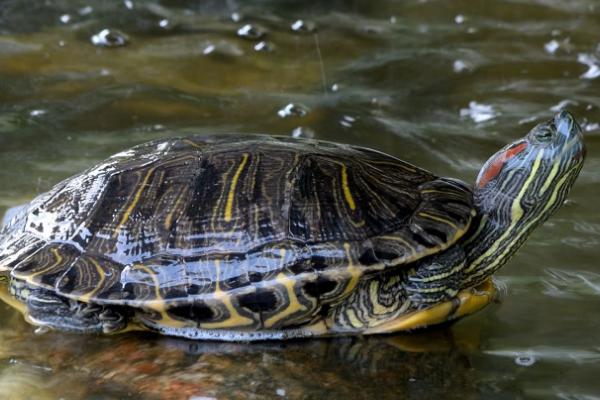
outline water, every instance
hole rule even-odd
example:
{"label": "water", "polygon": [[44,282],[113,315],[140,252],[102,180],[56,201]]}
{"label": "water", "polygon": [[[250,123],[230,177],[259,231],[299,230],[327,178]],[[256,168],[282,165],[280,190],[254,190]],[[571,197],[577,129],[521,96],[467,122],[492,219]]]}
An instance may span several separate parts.
{"label": "water", "polygon": [[[133,333],[111,337],[78,336],[56,333],[36,334],[14,309],[0,305],[0,399],[104,399],[381,398],[600,398],[597,376],[600,371],[600,276],[599,266],[600,220],[596,209],[600,188],[600,99],[599,5],[593,0],[459,0],[451,2],[417,0],[321,1],[90,1],[58,0],[42,2],[3,1],[0,8],[0,211],[24,202],[65,178],[130,145],[165,136],[221,132],[255,132],[312,137],[369,146],[389,152],[435,172],[473,182],[482,163],[502,145],[518,137],[565,106],[584,124],[589,157],[567,204],[536,233],[497,277],[508,289],[500,303],[455,324],[415,335],[251,344],[198,343]],[[110,42],[125,46],[95,47],[91,38],[110,28]]]}

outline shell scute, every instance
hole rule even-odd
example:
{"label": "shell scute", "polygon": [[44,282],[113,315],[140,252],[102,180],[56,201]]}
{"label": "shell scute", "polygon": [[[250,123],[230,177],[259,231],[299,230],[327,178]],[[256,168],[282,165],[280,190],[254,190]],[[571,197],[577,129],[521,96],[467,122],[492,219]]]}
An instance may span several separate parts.
{"label": "shell scute", "polygon": [[395,158],[373,150],[316,141],[264,136],[196,136],[148,143],[116,155],[81,174],[68,179],[37,198],[4,229],[0,242],[0,268],[11,270],[14,277],[46,287],[72,299],[107,304],[127,305],[147,310],[150,320],[191,323],[210,328],[230,327],[234,325],[275,328],[314,318],[322,307],[350,295],[364,275],[403,265],[447,248],[467,230],[472,216],[472,189],[459,181],[444,179]]}

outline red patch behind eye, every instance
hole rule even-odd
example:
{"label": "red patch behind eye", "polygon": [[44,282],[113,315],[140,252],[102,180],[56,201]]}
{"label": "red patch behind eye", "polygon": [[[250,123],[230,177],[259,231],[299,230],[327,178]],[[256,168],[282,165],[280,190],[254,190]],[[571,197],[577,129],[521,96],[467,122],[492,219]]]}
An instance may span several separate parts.
{"label": "red patch behind eye", "polygon": [[486,168],[483,172],[478,182],[478,187],[480,188],[484,187],[487,183],[498,175],[505,163],[516,155],[523,151],[527,146],[527,142],[521,142],[509,148],[504,152],[499,154],[488,164]]}

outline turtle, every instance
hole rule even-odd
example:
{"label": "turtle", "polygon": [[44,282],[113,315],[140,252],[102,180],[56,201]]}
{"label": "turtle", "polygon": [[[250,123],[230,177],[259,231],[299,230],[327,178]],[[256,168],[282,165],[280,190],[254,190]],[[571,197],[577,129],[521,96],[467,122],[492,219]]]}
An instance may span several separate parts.
{"label": "turtle", "polygon": [[193,339],[233,341],[272,340],[340,335],[362,335],[410,331],[457,320],[478,311],[494,300],[498,292],[492,276],[514,254],[532,231],[560,208],[584,164],[585,150],[581,128],[569,112],[561,111],[548,121],[538,124],[525,136],[502,148],[483,165],[474,185],[435,174],[377,150],[334,142],[266,135],[206,135],[170,138],[142,144],[117,154],[83,172],[65,180],[12,213],[0,232],[0,272],[5,282],[2,298],[19,308],[32,325],[69,332],[106,334],[141,329]]}

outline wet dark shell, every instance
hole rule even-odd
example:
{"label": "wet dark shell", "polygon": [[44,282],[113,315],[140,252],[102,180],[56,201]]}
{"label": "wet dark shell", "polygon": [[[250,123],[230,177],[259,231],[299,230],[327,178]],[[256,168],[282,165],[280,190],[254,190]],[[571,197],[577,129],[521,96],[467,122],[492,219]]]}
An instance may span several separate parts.
{"label": "wet dark shell", "polygon": [[36,198],[2,230],[0,241],[0,270],[9,270],[14,278],[53,290],[63,296],[85,302],[126,305],[157,310],[171,309],[173,315],[224,322],[234,314],[259,326],[281,326],[313,317],[323,306],[349,295],[364,274],[397,267],[446,248],[460,237],[470,224],[472,209],[471,189],[458,181],[442,178],[375,150],[324,142],[265,136],[198,136],[151,142],[116,155],[81,174],[65,180],[50,191]]}

